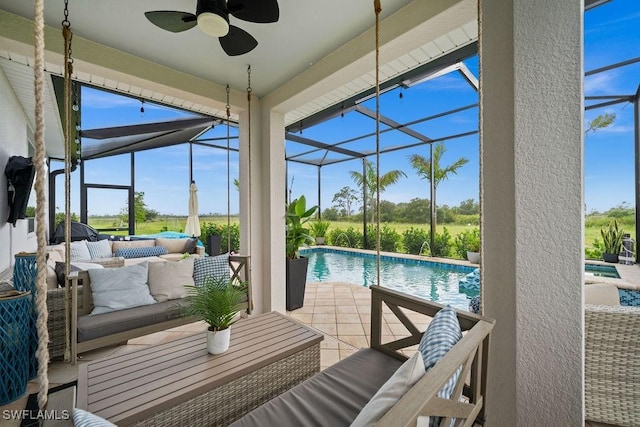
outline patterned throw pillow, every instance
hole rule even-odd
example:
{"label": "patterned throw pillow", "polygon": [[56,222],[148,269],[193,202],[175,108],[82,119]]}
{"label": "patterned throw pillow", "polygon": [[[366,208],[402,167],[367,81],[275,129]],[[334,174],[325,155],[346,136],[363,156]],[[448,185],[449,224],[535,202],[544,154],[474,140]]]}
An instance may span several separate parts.
{"label": "patterned throw pillow", "polygon": [[72,413],[73,423],[74,427],[116,427],[115,425],[104,419],[98,416],[91,413],[78,408],[73,408]]}
{"label": "patterned throw pillow", "polygon": [[[418,349],[422,356],[425,367],[425,371],[429,371],[462,337],[462,331],[454,309],[448,306],[439,311],[434,317],[430,323],[422,338]],[[452,393],[461,371],[459,368],[447,382],[438,393],[438,397],[445,399],[450,399]],[[429,426],[434,427],[438,426],[440,422],[440,418],[436,417],[431,417]]]}
{"label": "patterned throw pillow", "polygon": [[110,258],[113,256],[112,253],[111,245],[108,240],[100,240],[102,241],[90,242],[85,242],[91,257],[91,259],[106,258]]}
{"label": "patterned throw pillow", "polygon": [[122,257],[127,259],[136,258],[142,258],[147,257],[158,256],[167,254],[167,248],[160,246],[151,246],[147,247],[123,248],[117,249],[114,254],[115,257]]}
{"label": "patterned throw pillow", "polygon": [[84,239],[83,241],[75,241],[70,243],[70,261],[79,261],[83,260],[85,261],[91,259],[91,255],[86,244],[87,243]]}
{"label": "patterned throw pillow", "polygon": [[194,261],[194,278],[195,286],[202,286],[206,277],[210,276],[221,279],[230,279],[229,254],[220,255],[211,257],[197,257]]}

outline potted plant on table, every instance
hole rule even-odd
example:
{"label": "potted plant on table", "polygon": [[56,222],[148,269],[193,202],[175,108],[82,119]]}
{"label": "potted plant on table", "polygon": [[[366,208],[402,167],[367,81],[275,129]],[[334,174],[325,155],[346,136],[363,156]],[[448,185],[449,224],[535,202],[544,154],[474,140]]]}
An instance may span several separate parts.
{"label": "potted plant on table", "polygon": [[312,222],[310,226],[313,233],[315,237],[315,241],[317,245],[324,245],[325,243],[327,229],[329,228],[330,222],[318,220],[313,222]]}
{"label": "potted plant on table", "polygon": [[207,332],[207,349],[210,354],[221,354],[229,348],[230,338],[230,326],[238,320],[237,315],[241,308],[241,301],[244,295],[242,287],[234,285],[231,280],[216,278],[208,276],[201,286],[186,286],[189,305],[186,310],[188,314],[199,317],[209,325]]}
{"label": "potted plant on table", "polygon": [[286,267],[286,309],[290,311],[302,307],[304,300],[308,262],[308,259],[299,255],[299,248],[304,245],[307,245],[313,242],[309,229],[305,226],[317,210],[317,206],[306,209],[306,198],[303,196],[290,202],[286,209],[286,256],[287,260]]}
{"label": "potted plant on table", "polygon": [[623,229],[619,227],[617,221],[614,220],[609,223],[608,227],[603,227],[601,230],[601,235],[603,239],[603,259],[605,262],[616,263],[619,261],[618,257],[622,247],[622,241],[624,233]]}

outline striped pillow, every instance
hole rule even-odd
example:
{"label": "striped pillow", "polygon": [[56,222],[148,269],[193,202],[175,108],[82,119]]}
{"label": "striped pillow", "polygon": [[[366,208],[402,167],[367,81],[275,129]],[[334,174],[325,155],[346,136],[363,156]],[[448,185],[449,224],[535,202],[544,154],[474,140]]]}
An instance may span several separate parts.
{"label": "striped pillow", "polygon": [[141,247],[123,248],[117,249],[114,253],[114,257],[122,257],[127,259],[136,258],[142,258],[147,257],[158,256],[167,254],[167,248],[160,246],[149,246],[147,247]]}
{"label": "striped pillow", "polygon": [[70,261],[76,261],[87,260],[91,259],[91,255],[88,248],[85,240],[80,241],[75,241],[70,243]]}
{"label": "striped pillow", "polygon": [[113,256],[112,253],[111,245],[108,240],[101,240],[94,242],[86,242],[86,245],[91,256],[91,259],[107,258],[111,258]]}
{"label": "striped pillow", "polygon": [[[462,337],[462,331],[454,309],[448,306],[438,311],[430,323],[422,338],[418,349],[422,356],[425,367],[425,371],[429,371]],[[438,397],[445,399],[450,399],[461,371],[461,367],[451,377],[438,393]],[[435,427],[439,425],[440,421],[440,417],[430,417],[430,427]]]}
{"label": "striped pillow", "polygon": [[91,413],[78,408],[73,408],[72,413],[73,423],[74,427],[116,427],[115,425],[104,419],[98,416]]}

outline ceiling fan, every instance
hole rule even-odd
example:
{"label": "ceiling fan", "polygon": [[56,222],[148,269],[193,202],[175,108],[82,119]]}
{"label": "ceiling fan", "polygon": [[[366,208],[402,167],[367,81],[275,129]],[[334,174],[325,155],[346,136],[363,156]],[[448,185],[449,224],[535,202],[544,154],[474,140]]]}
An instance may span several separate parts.
{"label": "ceiling fan", "polygon": [[277,22],[279,18],[279,9],[277,0],[198,0],[195,14],[178,11],[149,11],[144,14],[149,21],[162,29],[176,33],[188,30],[196,26],[209,35],[218,37],[222,48],[230,56],[242,55],[254,49],[258,43],[256,39],[247,32],[240,28],[230,24],[229,15],[245,21],[257,23],[268,23]]}

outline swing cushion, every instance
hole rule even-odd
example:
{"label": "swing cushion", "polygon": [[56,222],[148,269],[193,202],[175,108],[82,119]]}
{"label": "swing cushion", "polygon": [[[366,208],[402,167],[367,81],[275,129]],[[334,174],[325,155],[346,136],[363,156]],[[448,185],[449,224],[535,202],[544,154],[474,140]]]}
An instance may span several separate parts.
{"label": "swing cushion", "polygon": [[91,282],[91,286],[94,308],[90,315],[93,315],[156,303],[156,300],[151,296],[149,288],[147,284],[148,276],[148,262],[127,266],[115,268],[93,269],[88,270]]}

